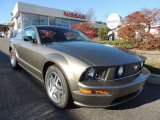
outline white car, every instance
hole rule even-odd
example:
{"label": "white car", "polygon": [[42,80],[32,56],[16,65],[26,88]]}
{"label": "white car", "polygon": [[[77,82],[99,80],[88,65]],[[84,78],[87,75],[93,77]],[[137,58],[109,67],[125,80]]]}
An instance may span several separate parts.
{"label": "white car", "polygon": [[1,38],[4,37],[4,33],[0,31],[0,36]]}

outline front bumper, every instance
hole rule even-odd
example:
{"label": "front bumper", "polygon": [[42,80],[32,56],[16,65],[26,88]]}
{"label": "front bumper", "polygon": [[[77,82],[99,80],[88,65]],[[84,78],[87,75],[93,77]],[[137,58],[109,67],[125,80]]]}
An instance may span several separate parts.
{"label": "front bumper", "polygon": [[73,91],[72,98],[73,96],[74,102],[74,103],[81,106],[92,107],[108,107],[112,106],[117,105],[130,100],[139,95],[139,94],[142,90],[146,80],[147,80],[150,75],[150,72],[145,68],[143,68],[140,72],[132,76],[127,77],[115,80],[110,81],[106,81],[106,83],[102,85],[94,85],[90,86],[82,83],[79,83],[79,88],[82,88],[90,90],[103,90],[108,92],[110,94],[86,94],[82,93],[79,91]]}

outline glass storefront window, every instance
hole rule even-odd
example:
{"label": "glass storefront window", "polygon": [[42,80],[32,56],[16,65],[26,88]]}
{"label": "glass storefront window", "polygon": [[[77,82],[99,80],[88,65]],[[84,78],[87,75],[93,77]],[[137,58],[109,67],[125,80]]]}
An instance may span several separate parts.
{"label": "glass storefront window", "polygon": [[69,27],[69,20],[67,19],[63,19],[63,26],[65,27]]}
{"label": "glass storefront window", "polygon": [[43,16],[36,15],[24,13],[20,14],[22,15],[22,21],[21,25],[23,29],[24,28],[31,25],[52,25],[57,26],[70,27],[74,24],[78,24],[82,21],[68,19],[62,18],[51,17]]}
{"label": "glass storefront window", "polygon": [[38,16],[37,15],[27,14],[23,13],[22,16],[22,28],[24,28],[31,25],[39,25],[39,24]]}
{"label": "glass storefront window", "polygon": [[49,20],[49,25],[56,25],[56,18],[52,17],[50,17]]}
{"label": "glass storefront window", "polygon": [[21,15],[19,15],[17,19],[17,25],[18,29],[21,29]]}
{"label": "glass storefront window", "polygon": [[81,21],[74,20],[70,20],[70,27],[74,24],[79,24],[80,22]]}
{"label": "glass storefront window", "polygon": [[30,17],[31,21],[31,25],[39,25],[39,19],[37,15],[31,15]]}
{"label": "glass storefront window", "polygon": [[59,26],[63,26],[63,19],[61,18],[56,18],[56,25]]}
{"label": "glass storefront window", "polygon": [[40,25],[48,25],[48,17],[46,16],[39,16]]}
{"label": "glass storefront window", "polygon": [[34,15],[30,14],[22,13],[22,27],[24,28],[31,25],[48,25],[48,17],[46,16],[42,16]]}
{"label": "glass storefront window", "polygon": [[28,14],[24,14],[23,12],[22,17],[22,28],[24,28],[30,25],[31,25],[31,21],[28,16]]}

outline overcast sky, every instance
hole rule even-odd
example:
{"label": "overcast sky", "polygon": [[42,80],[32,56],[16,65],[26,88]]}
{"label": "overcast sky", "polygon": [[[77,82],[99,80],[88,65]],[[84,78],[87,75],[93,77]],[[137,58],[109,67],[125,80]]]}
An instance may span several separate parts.
{"label": "overcast sky", "polygon": [[76,10],[80,10],[85,12],[89,10],[90,8],[94,8],[96,17],[97,20],[102,21],[106,21],[106,16],[112,13],[117,13],[123,17],[124,17],[130,13],[131,13],[134,11],[141,10],[139,9],[146,8],[160,8],[160,0],[0,0],[0,23],[6,23],[11,19],[11,15],[10,14],[12,11],[16,2],[19,1],[34,4],[49,7],[66,10],[72,11]]}

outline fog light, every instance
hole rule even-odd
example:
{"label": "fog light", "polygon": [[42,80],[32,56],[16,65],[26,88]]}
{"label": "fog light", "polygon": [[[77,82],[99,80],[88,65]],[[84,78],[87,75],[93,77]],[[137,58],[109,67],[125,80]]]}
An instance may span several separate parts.
{"label": "fog light", "polygon": [[95,92],[97,93],[95,94],[110,94],[106,91],[99,90]]}
{"label": "fog light", "polygon": [[90,94],[109,94],[109,92],[102,90],[89,90],[81,88],[79,89],[81,93]]}
{"label": "fog light", "polygon": [[122,67],[121,65],[118,70],[118,75],[119,77],[123,75],[124,69],[123,65]]}

